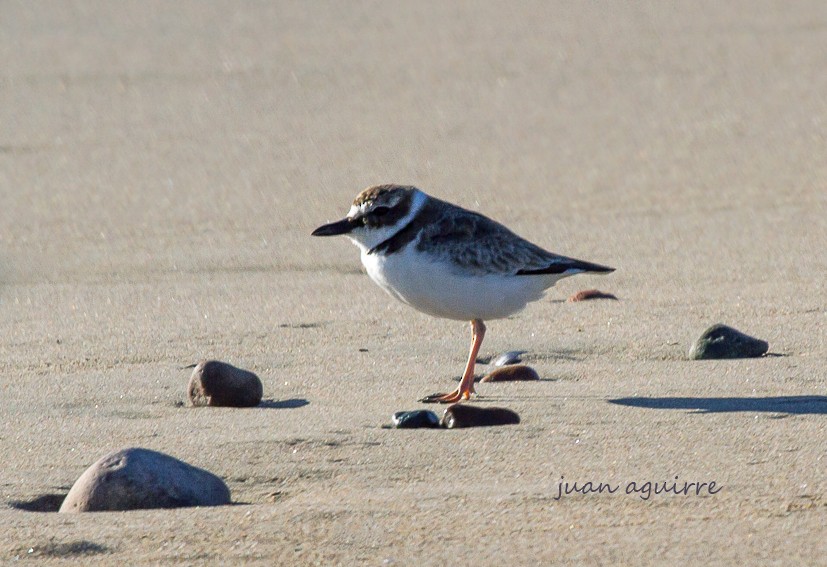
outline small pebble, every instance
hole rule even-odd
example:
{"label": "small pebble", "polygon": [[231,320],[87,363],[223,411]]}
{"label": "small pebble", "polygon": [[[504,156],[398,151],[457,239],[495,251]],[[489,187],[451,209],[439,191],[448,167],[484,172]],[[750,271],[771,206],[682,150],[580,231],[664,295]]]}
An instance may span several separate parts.
{"label": "small pebble", "polygon": [[537,372],[529,366],[520,364],[521,365],[512,365],[496,368],[482,378],[481,382],[525,381],[538,380],[540,378]]}
{"label": "small pebble", "polygon": [[724,324],[719,323],[708,328],[695,342],[691,347],[689,353],[689,358],[694,360],[715,359],[752,358],[763,356],[768,350],[769,346],[767,341],[752,337]]}
{"label": "small pebble", "polygon": [[518,350],[513,351],[509,351],[502,354],[495,358],[491,363],[491,365],[499,367],[500,366],[504,366],[516,364],[521,362],[521,355],[525,354],[528,351]]}
{"label": "small pebble", "polygon": [[411,411],[402,411],[394,413],[392,418],[393,425],[397,428],[435,428],[440,426],[440,422],[439,418],[433,411],[425,410],[415,410]]}
{"label": "small pebble", "polygon": [[195,366],[188,385],[188,396],[192,406],[247,407],[255,407],[261,402],[263,394],[263,387],[261,381],[256,374],[233,366],[224,362],[214,360],[202,361]]}
{"label": "small pebble", "polygon": [[568,298],[568,302],[576,302],[597,299],[602,299],[619,300],[616,296],[612,294],[599,291],[595,289],[588,290],[581,290]]}
{"label": "small pebble", "polygon": [[193,506],[217,506],[231,503],[230,492],[225,483],[217,476],[203,469],[191,465],[163,453],[141,448],[129,448],[108,454],[89,467],[76,481],[60,507],[59,512],[66,513],[188,507]]}
{"label": "small pebble", "polygon": [[441,421],[442,426],[449,429],[458,428],[504,425],[509,424],[516,424],[520,422],[520,416],[515,412],[506,408],[490,407],[481,407],[468,404],[461,404],[457,403],[450,406],[446,409]]}

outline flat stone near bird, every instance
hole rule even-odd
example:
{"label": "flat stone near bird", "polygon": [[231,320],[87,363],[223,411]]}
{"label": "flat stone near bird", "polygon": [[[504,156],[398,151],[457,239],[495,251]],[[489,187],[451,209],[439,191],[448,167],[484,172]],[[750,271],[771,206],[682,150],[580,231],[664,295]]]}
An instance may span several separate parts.
{"label": "flat stone near bird", "polygon": [[750,358],[763,356],[768,350],[769,346],[767,341],[752,337],[724,324],[719,323],[708,328],[695,342],[691,347],[689,353],[689,358],[694,360]]}
{"label": "flat stone near bird", "polygon": [[518,364],[500,367],[493,370],[481,379],[481,382],[527,381],[539,380],[539,375],[534,369],[526,365]]}
{"label": "flat stone near bird", "polygon": [[492,407],[481,407],[469,404],[456,403],[446,408],[441,421],[442,426],[448,429],[515,424],[520,423],[520,416],[515,412],[506,408]]}
{"label": "flat stone near bird", "polygon": [[106,455],[89,467],[77,480],[62,503],[59,512],[66,513],[188,507],[195,506],[217,506],[231,503],[230,491],[224,482],[217,476],[203,469],[191,465],[163,453],[141,448],[127,448]]}
{"label": "flat stone near bird", "polygon": [[188,397],[192,406],[255,407],[261,402],[263,394],[263,385],[257,375],[252,372],[238,368],[225,362],[214,360],[207,360],[199,363],[195,366],[188,385]]}

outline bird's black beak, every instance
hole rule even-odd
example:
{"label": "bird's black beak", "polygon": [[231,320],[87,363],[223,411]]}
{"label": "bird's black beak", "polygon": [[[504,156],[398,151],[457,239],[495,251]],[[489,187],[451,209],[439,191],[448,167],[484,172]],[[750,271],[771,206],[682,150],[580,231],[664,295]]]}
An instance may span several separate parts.
{"label": "bird's black beak", "polygon": [[351,232],[356,225],[351,219],[346,218],[339,221],[324,225],[317,228],[312,232],[312,236],[330,236],[343,235]]}

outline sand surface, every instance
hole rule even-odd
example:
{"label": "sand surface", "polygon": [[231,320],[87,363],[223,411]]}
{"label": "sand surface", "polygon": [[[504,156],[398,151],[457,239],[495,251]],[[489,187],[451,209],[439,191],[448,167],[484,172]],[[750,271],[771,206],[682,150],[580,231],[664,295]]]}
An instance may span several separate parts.
{"label": "sand surface", "polygon": [[[22,2],[0,1],[0,522],[0,562],[115,564],[525,565],[550,564],[827,565],[827,286],[827,5],[823,1],[641,2]],[[466,324],[423,316],[385,295],[362,271],[356,249],[344,239],[311,239],[312,228],[340,217],[363,186],[390,181],[410,184],[498,219],[546,249],[617,267],[611,276],[569,278],[515,318],[489,322],[483,355],[521,348],[543,379],[537,383],[481,384],[479,404],[506,406],[521,414],[521,425],[452,431],[386,430],[392,412],[420,407],[419,396],[455,387],[471,337]],[[65,516],[15,507],[48,494],[63,495],[86,468],[104,454],[130,445],[163,451],[224,477],[238,506]],[[259,373],[268,403],[245,410],[181,408],[189,373],[181,366],[214,357]],[[693,338],[718,321],[769,341],[771,357],[741,361],[689,362],[685,357]],[[717,493],[685,496],[624,494],[629,483],[674,481],[716,483]],[[621,486],[617,493],[556,495],[561,479]],[[596,286],[621,300],[565,304],[570,293]]]}

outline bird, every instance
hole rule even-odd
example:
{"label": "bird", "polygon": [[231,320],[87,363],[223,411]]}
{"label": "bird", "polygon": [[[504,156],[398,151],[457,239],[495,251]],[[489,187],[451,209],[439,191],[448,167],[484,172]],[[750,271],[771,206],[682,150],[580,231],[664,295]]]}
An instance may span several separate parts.
{"label": "bird", "polygon": [[469,357],[458,387],[453,392],[428,395],[419,401],[429,403],[454,403],[469,399],[475,393],[474,372],[476,359],[486,332],[485,321],[505,318],[519,312],[529,303],[539,299],[560,279],[580,273],[608,274],[613,268],[552,253],[519,236],[503,225],[483,215],[431,196],[412,185],[383,184],[366,188],[356,196],[345,218],[316,228],[311,236],[326,237],[344,235],[359,247],[361,261],[371,279],[393,297],[419,311],[435,317],[471,322],[472,339]]}

